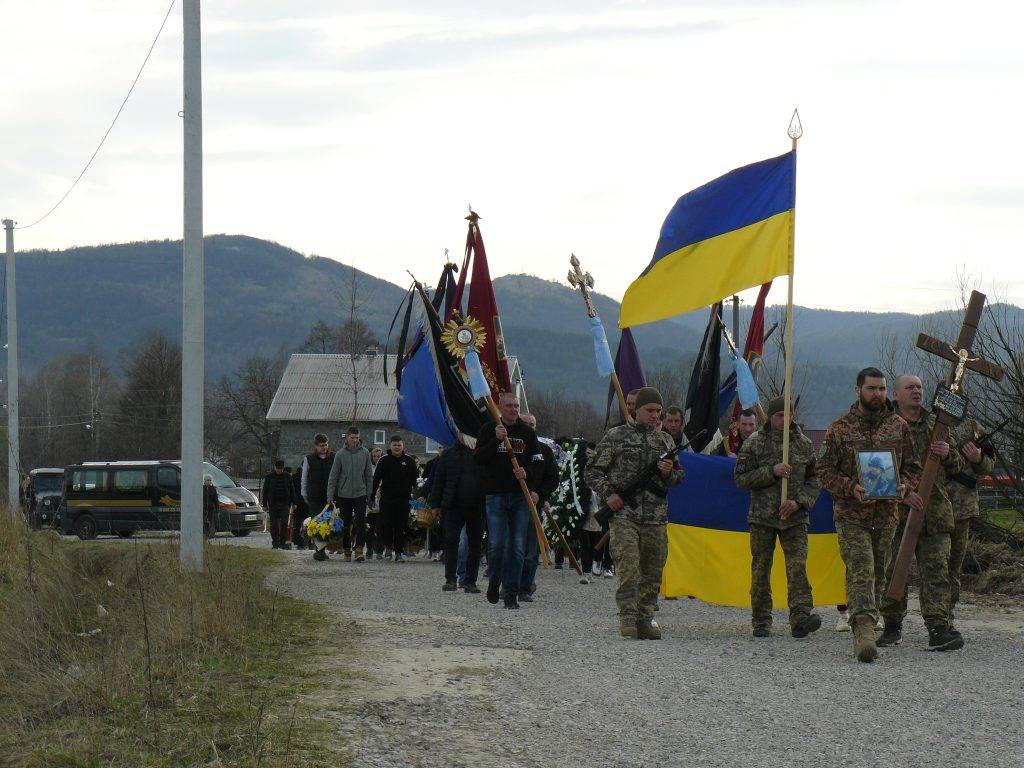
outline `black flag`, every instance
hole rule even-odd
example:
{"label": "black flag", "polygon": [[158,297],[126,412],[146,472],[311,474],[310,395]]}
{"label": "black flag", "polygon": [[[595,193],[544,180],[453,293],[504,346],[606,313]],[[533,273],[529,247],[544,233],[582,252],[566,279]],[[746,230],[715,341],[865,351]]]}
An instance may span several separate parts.
{"label": "black flag", "polygon": [[720,353],[721,338],[720,327],[721,301],[711,307],[711,314],[690,379],[685,406],[687,413],[685,433],[693,442],[692,447],[695,452],[701,452],[716,435],[719,429]]}

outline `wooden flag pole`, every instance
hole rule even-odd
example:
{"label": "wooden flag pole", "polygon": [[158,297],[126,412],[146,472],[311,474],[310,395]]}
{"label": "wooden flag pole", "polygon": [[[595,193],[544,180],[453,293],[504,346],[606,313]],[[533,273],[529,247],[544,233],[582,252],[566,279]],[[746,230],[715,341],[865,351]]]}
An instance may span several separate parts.
{"label": "wooden flag pole", "polygon": [[[785,366],[784,402],[783,453],[782,464],[789,464],[790,442],[790,425],[792,417],[793,339],[793,294],[795,255],[795,219],[796,215],[795,192],[797,143],[803,132],[798,112],[795,109],[787,132],[792,141],[792,150],[794,154],[794,205],[790,228],[789,247],[789,264],[785,338]],[[781,500],[784,505],[788,498],[788,477],[782,477]]]}
{"label": "wooden flag pole", "polygon": [[624,423],[631,423],[632,419],[628,413],[625,396],[616,372],[612,370],[611,377],[611,381],[614,387],[621,413]]}

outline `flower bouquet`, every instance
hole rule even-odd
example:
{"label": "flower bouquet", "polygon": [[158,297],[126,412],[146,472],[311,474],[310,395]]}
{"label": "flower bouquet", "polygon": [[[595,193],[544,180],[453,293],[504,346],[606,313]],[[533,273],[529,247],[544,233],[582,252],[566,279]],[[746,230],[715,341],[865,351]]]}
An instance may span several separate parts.
{"label": "flower bouquet", "polygon": [[328,559],[327,548],[333,545],[339,545],[344,525],[338,510],[333,507],[327,507],[317,515],[306,518],[303,525],[307,537],[314,547],[313,560],[322,561]]}

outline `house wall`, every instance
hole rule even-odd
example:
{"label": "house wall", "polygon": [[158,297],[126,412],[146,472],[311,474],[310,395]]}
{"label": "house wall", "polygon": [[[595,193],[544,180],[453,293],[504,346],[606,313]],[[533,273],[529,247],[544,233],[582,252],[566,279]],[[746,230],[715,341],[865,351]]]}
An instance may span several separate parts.
{"label": "house wall", "polygon": [[[333,449],[340,447],[343,443],[348,424],[333,422],[281,422],[279,457],[289,466],[295,466],[301,463],[303,457],[312,451],[313,436],[319,432],[326,434]],[[386,451],[390,437],[395,434],[401,435],[405,443],[406,452],[424,458],[430,458],[435,454],[426,452],[426,441],[424,437],[397,427],[394,422],[368,422],[359,424],[360,434],[364,446],[370,451],[374,447],[379,447]],[[382,441],[375,442],[378,431],[383,431]]]}

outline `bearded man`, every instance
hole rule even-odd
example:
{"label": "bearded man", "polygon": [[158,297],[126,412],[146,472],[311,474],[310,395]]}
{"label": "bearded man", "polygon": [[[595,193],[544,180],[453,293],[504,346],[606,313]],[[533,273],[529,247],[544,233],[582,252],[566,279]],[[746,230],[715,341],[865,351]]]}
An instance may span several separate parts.
{"label": "bearded man", "polygon": [[863,451],[892,450],[896,458],[899,481],[898,492],[903,502],[919,511],[924,509],[923,499],[915,492],[922,471],[913,435],[908,424],[895,410],[887,398],[886,376],[878,369],[871,367],[858,372],[855,389],[857,400],[846,414],[832,423],[826,432],[816,470],[821,485],[831,493],[834,503],[834,515],[841,555],[846,566],[846,587],[855,656],[861,661],[870,664],[878,655],[874,631],[879,616],[878,607],[885,584],[885,570],[898,520],[898,500],[869,499],[858,474],[858,452]]}

